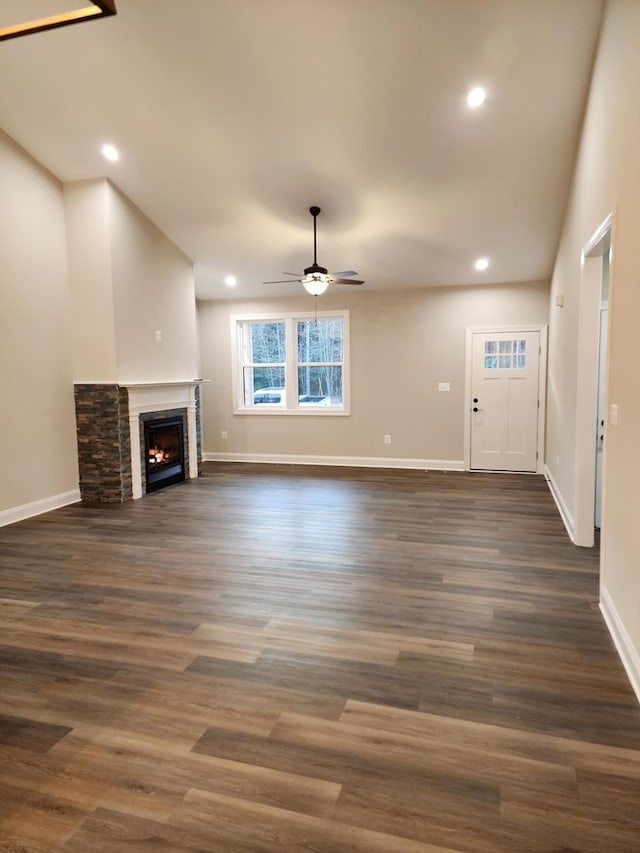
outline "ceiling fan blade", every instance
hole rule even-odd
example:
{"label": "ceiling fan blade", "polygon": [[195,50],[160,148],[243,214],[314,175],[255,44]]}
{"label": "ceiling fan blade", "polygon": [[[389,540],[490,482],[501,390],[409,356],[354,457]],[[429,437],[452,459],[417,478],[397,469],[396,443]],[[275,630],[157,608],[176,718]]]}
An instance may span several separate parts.
{"label": "ceiling fan blade", "polygon": [[331,273],[332,277],[341,278],[349,278],[357,275],[358,273],[352,270],[344,271],[335,272]]}
{"label": "ceiling fan blade", "polygon": [[297,279],[301,279],[303,274],[301,273],[295,273],[284,271],[283,270],[283,274],[284,274],[296,277]]}
{"label": "ceiling fan blade", "polygon": [[361,285],[365,283],[363,280],[350,279],[338,278],[332,276],[329,283],[334,284],[357,285]]}
{"label": "ceiling fan blade", "polygon": [[286,284],[300,282],[303,280],[300,278],[296,279],[281,280],[271,281],[265,281],[261,283],[263,284],[275,284],[288,283]]}

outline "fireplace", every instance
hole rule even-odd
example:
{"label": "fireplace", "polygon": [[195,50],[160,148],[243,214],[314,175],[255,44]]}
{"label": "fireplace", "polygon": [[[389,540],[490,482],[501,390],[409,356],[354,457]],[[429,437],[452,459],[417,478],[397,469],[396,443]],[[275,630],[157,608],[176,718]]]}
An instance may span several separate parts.
{"label": "fireplace", "polygon": [[182,417],[156,420],[144,420],[144,447],[146,491],[148,493],[185,479],[184,426],[184,421]]}
{"label": "fireplace", "polygon": [[[126,385],[76,383],[75,390],[81,499],[88,501],[110,503],[140,498],[146,493],[178,481],[198,478],[201,455],[199,379],[171,382],[134,383]],[[173,434],[161,432],[147,440],[145,429],[146,423],[163,430],[168,426]],[[149,452],[157,446],[153,463],[149,468]],[[176,447],[180,448],[176,459]]]}

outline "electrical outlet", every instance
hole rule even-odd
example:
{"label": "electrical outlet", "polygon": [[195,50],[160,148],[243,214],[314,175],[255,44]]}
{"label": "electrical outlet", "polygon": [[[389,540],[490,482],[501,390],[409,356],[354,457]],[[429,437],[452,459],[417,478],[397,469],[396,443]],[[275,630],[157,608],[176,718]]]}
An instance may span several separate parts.
{"label": "electrical outlet", "polygon": [[228,438],[228,433],[226,430],[222,430],[221,433],[221,439],[223,440],[227,440]]}
{"label": "electrical outlet", "polygon": [[384,443],[388,445],[391,444],[391,435],[389,434],[385,434],[384,437]]}
{"label": "electrical outlet", "polygon": [[162,331],[160,330],[156,330],[155,335],[155,339],[158,343],[162,342]]}
{"label": "electrical outlet", "polygon": [[449,392],[450,390],[450,383],[448,382],[439,382],[438,385],[438,391],[441,392]]}

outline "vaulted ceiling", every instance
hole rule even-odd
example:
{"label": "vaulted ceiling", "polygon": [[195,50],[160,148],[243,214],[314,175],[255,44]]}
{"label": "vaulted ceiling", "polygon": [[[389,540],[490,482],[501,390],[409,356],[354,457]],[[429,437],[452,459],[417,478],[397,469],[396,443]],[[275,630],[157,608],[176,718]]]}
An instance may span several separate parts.
{"label": "vaulted ceiling", "polygon": [[[357,269],[369,289],[535,280],[550,277],[581,127],[602,12],[602,0],[116,0],[118,15],[0,43],[0,127],[62,181],[107,176],[195,262],[197,295],[203,299],[290,293],[296,285],[262,285],[264,279],[280,279],[284,270],[300,271],[313,260],[311,204],[323,208],[318,221],[318,260],[331,270]],[[486,103],[470,110],[465,97],[474,84],[486,87]],[[103,141],[117,145],[121,160],[109,164],[99,152]],[[481,255],[491,259],[486,272],[476,272],[473,261]],[[223,281],[231,273],[238,279],[233,291]]]}

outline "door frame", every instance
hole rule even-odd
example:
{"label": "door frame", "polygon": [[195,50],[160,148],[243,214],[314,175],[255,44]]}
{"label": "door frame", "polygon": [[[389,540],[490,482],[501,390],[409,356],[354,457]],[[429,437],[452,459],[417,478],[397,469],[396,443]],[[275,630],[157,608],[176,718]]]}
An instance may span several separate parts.
{"label": "door frame", "polygon": [[516,336],[519,332],[540,332],[540,346],[538,388],[537,458],[536,473],[541,475],[544,470],[544,451],[545,429],[547,358],[547,348],[548,326],[544,324],[523,324],[519,325],[491,326],[482,326],[466,327],[465,357],[464,423],[464,470],[471,471],[471,397],[472,363],[473,353],[472,348],[473,334],[512,333]]}
{"label": "door frame", "polygon": [[[608,300],[609,304],[608,327],[610,332],[615,258],[614,236],[615,232],[615,214],[609,213],[581,249],[581,271],[578,316],[576,393],[576,418],[574,442],[574,517],[571,524],[565,523],[574,544],[585,547],[593,547],[595,540],[594,528],[595,472],[595,454],[593,450],[593,425],[597,423],[597,408],[600,311],[602,279],[602,255],[606,250],[610,252]],[[601,547],[605,535],[606,489],[603,487],[601,511]],[[609,409],[608,367],[605,379],[605,409],[607,413],[605,429],[608,425]],[[602,477],[604,485],[606,470],[606,441],[602,461]],[[611,344],[608,331],[607,362],[609,358]]]}
{"label": "door frame", "polygon": [[[595,451],[594,526],[596,530],[601,530],[602,524],[602,498],[604,489],[603,476],[604,446],[606,442],[605,427],[608,419],[607,412],[607,394],[608,384],[607,380],[608,326],[609,305],[607,291],[607,298],[603,300],[601,293],[599,317],[597,402],[597,411],[595,437]],[[602,278],[604,284],[604,274]]]}

